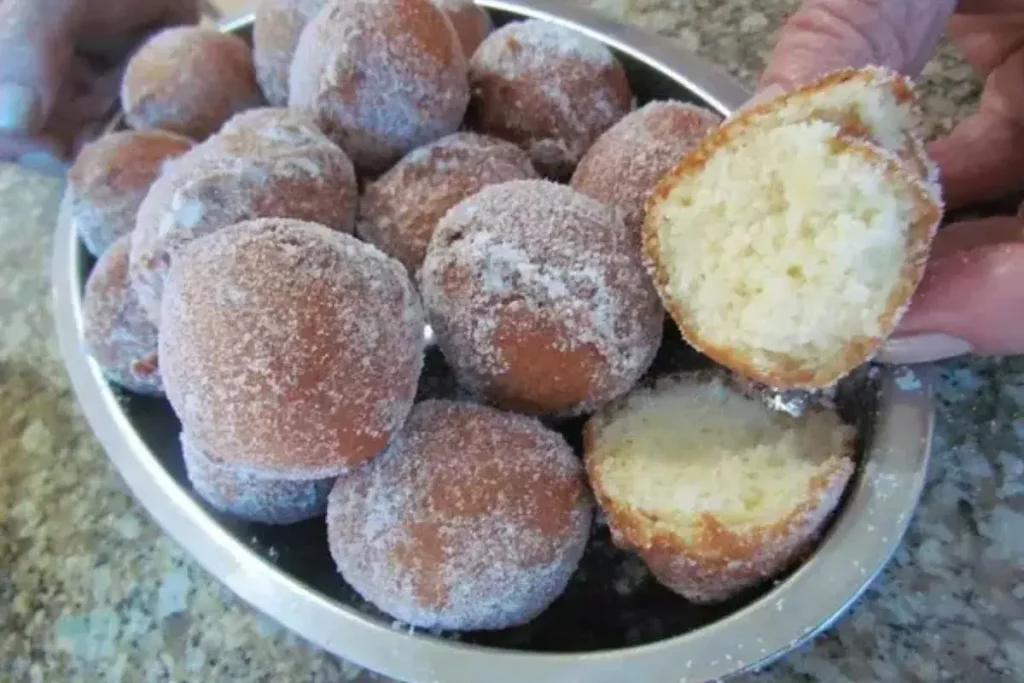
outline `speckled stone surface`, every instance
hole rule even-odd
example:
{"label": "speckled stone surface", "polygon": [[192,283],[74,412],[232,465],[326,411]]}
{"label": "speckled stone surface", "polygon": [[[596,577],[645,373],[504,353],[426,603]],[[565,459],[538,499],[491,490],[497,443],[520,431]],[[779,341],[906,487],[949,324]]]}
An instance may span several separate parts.
{"label": "speckled stone surface", "polygon": [[[157,529],[130,496],[82,421],[58,357],[50,309],[48,272],[52,230],[61,189],[59,184],[10,167],[0,167],[0,681],[243,681],[366,682],[377,679],[296,639],[234,598]],[[953,362],[944,367],[934,455],[924,499],[906,541],[890,566],[846,619],[811,645],[747,680],[759,682],[968,681],[972,683],[1024,681],[1024,359]],[[786,14],[796,7],[794,0],[757,3],[746,0],[593,0],[599,10],[664,34],[720,63],[751,85]],[[979,87],[970,70],[945,49],[922,79],[923,98],[935,130],[943,130],[974,103]]]}

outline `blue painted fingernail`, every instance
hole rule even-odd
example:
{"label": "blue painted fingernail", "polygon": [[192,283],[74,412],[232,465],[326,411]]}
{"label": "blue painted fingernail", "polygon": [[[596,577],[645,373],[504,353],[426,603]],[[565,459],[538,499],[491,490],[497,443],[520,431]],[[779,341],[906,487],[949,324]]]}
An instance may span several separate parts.
{"label": "blue painted fingernail", "polygon": [[0,84],[0,131],[11,132],[26,132],[34,129],[40,105],[35,92],[30,88],[15,84]]}
{"label": "blue painted fingernail", "polygon": [[18,161],[19,165],[27,169],[50,175],[55,175],[59,176],[67,171],[67,164],[49,153],[40,151],[35,151],[23,154]]}

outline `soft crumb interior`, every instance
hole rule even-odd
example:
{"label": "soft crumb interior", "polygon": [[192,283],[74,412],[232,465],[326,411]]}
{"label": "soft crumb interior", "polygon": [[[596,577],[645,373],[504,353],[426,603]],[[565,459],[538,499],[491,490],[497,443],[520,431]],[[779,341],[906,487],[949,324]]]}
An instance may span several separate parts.
{"label": "soft crumb interior", "polygon": [[812,93],[804,97],[791,97],[784,106],[772,114],[771,118],[775,124],[795,123],[813,118],[823,118],[837,123],[844,118],[845,113],[852,110],[869,126],[877,144],[895,153],[900,152],[905,144],[905,131],[916,129],[917,123],[910,105],[901,105],[895,98],[888,83],[879,83],[866,86],[862,79],[852,79]]}
{"label": "soft crumb interior", "polygon": [[882,166],[836,144],[837,127],[827,122],[813,121],[748,132],[717,151],[702,171],[685,179],[672,190],[664,204],[659,229],[663,262],[668,269],[671,294],[687,309],[698,334],[712,343],[742,350],[756,362],[769,364],[780,355],[818,364],[841,353],[853,338],[880,336],[879,322],[898,283],[908,247],[909,230],[915,211],[915,197],[909,185],[893,185]]}
{"label": "soft crumb interior", "polygon": [[603,486],[610,497],[669,525],[686,539],[694,540],[695,523],[704,512],[714,515],[725,527],[737,533],[785,518],[808,498],[812,478],[830,472],[837,458],[845,457],[855,431],[831,412],[813,411],[798,419],[779,412],[716,381],[675,383],[667,390],[634,394],[628,405],[600,434],[594,456],[599,464]]}

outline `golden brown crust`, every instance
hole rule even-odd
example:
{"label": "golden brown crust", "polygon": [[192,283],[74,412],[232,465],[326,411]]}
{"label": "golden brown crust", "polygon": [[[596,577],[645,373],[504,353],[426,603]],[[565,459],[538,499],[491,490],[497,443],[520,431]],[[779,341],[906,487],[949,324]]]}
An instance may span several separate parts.
{"label": "golden brown crust", "polygon": [[299,38],[289,76],[289,106],[311,112],[324,132],[344,149],[362,175],[379,176],[407,152],[458,130],[470,99],[466,60],[454,28],[445,13],[427,0],[349,0],[329,3],[310,21]]}
{"label": "golden brown crust", "polygon": [[256,471],[265,478],[310,480],[335,476],[376,456],[403,424],[413,402],[422,365],[423,316],[419,301],[403,267],[371,246],[317,224],[287,219],[261,219],[223,228],[192,243],[176,254],[167,282],[158,348],[168,399],[197,447],[223,462]]}
{"label": "golden brown crust", "polygon": [[461,384],[486,400],[509,410],[567,416],[586,413],[629,390],[650,366],[661,340],[664,313],[641,260],[637,235],[626,227],[614,210],[566,186],[540,180],[521,180],[488,186],[451,209],[438,224],[419,275],[422,295],[439,345]]}
{"label": "golden brown crust", "polygon": [[487,11],[470,0],[431,0],[447,15],[455,30],[464,53],[467,59],[471,58],[479,45],[493,31],[493,23]]}
{"label": "golden brown crust", "polygon": [[[836,70],[796,90],[752,107],[746,112],[752,115],[751,122],[761,117],[770,116],[782,105],[797,100],[811,101],[820,93],[833,87],[859,80],[865,88],[877,88],[888,89],[897,104],[910,110],[913,122],[921,122],[922,116],[910,79],[905,76],[884,68],[875,67],[851,68]],[[893,150],[907,169],[919,177],[929,186],[937,185],[937,169],[933,161],[928,157],[924,143],[919,131],[915,129],[904,132],[902,144],[898,150]],[[844,134],[878,145],[880,141],[869,123],[853,108],[831,110],[816,109],[812,118],[828,121],[840,126]],[[939,194],[937,187],[929,187],[938,198]]]}
{"label": "golden brown crust", "polygon": [[458,132],[420,148],[407,155],[382,176],[368,185],[359,203],[358,235],[403,263],[411,273],[415,273],[422,263],[437,224],[448,210],[486,186],[514,180],[539,178],[527,153],[512,143],[469,132]]}
{"label": "golden brown crust", "polygon": [[877,322],[881,334],[870,337],[856,337],[849,340],[843,352],[829,362],[813,366],[787,354],[777,354],[769,367],[762,367],[740,349],[715,343],[703,337],[693,324],[685,303],[674,298],[669,288],[669,270],[661,257],[660,230],[662,204],[677,185],[685,179],[702,171],[715,153],[754,127],[753,119],[761,114],[756,107],[711,133],[671,171],[664,176],[647,201],[643,236],[644,252],[662,301],[688,343],[709,358],[741,374],[774,388],[812,389],[830,387],[862,363],[872,358],[898,323],[923,275],[931,242],[941,219],[942,209],[924,181],[908,173],[897,159],[884,150],[840,130],[835,139],[836,152],[845,150],[859,155],[882,168],[893,183],[903,185],[916,194],[916,218],[910,227],[908,251],[898,285],[889,296],[884,313]]}
{"label": "golden brown crust", "polygon": [[122,131],[106,135],[87,145],[83,148],[68,174],[68,204],[75,231],[92,254],[99,257],[119,238],[133,231],[138,211],[150,187],[160,174],[167,160],[184,155],[194,144],[188,138],[164,131]]}
{"label": "golden brown crust", "polygon": [[352,233],[358,201],[356,174],[347,155],[322,134],[311,118],[297,111],[277,108],[259,108],[234,116],[217,134],[168,166],[153,184],[138,210],[132,242],[131,279],[140,301],[155,324],[159,325],[163,285],[174,254],[190,241],[230,225],[255,218],[276,217],[311,221],[342,232]]}
{"label": "golden brown crust", "polygon": [[605,46],[575,32],[542,20],[509,23],[489,35],[481,44],[471,60],[470,77],[472,88],[471,115],[480,130],[520,145],[529,152],[537,169],[547,176],[557,179],[568,178],[593,141],[630,111],[632,95],[625,69]]}
{"label": "golden brown crust", "polygon": [[215,509],[245,521],[277,525],[287,525],[323,516],[327,506],[327,498],[334,484],[334,478],[308,480],[281,480],[262,477],[243,467],[237,467],[214,458],[197,446],[185,431],[180,436],[181,450],[186,472],[194,492]]}
{"label": "golden brown crust", "polygon": [[415,626],[465,630],[504,628],[527,622],[541,612],[563,591],[588,541],[593,504],[581,465],[564,439],[535,419],[467,403],[425,401],[417,404],[402,430],[377,460],[339,479],[330,498],[327,521],[330,550],[347,583],[382,610]]}
{"label": "golden brown crust", "polygon": [[573,188],[621,211],[627,226],[639,234],[643,226],[645,201],[662,176],[690,151],[706,133],[721,124],[721,117],[711,110],[687,103],[672,101],[655,101],[628,114],[597,139],[577,166],[570,183]]}
{"label": "golden brown crust", "polygon": [[[599,504],[606,514],[614,543],[622,549],[635,551],[641,556],[659,582],[693,602],[708,603],[722,601],[782,571],[806,553],[817,538],[823,523],[838,501],[853,469],[851,461],[838,461],[847,467],[815,480],[804,503],[788,517],[740,536],[726,529],[712,515],[706,515],[702,523],[701,537],[699,543],[689,544],[665,527],[657,529],[658,521],[617,503],[607,495],[588,462],[588,473]],[[806,519],[814,519],[818,524],[807,524]]]}
{"label": "golden brown crust", "polygon": [[207,28],[186,26],[169,28],[153,36],[129,61],[122,85],[121,100],[127,121],[135,129],[163,129],[200,141],[212,134],[233,115],[261,104],[264,99],[257,83],[251,49],[241,38]]}
{"label": "golden brown crust", "polygon": [[888,85],[898,104],[912,107],[917,111],[916,97],[909,79],[890,70],[874,67],[855,68],[849,67],[835,70],[795,90],[758,104],[744,111],[744,116],[757,112],[763,114],[772,112],[783,102],[787,102],[799,97],[812,97],[815,93],[825,91],[833,87],[857,80],[862,81],[865,87],[883,85]]}
{"label": "golden brown crust", "polygon": [[327,0],[263,0],[257,4],[253,26],[253,54],[257,77],[265,96],[273,106],[287,107],[289,90],[289,71],[299,38],[306,25],[325,4]]}
{"label": "golden brown crust", "polygon": [[[662,584],[693,602],[708,603],[721,601],[782,571],[809,550],[837,505],[855,468],[854,442],[852,438],[843,446],[847,457],[834,458],[830,469],[812,480],[805,497],[790,514],[769,524],[752,527],[747,533],[738,534],[725,527],[715,516],[705,513],[701,519],[697,542],[691,543],[672,530],[671,526],[614,498],[605,487],[599,458],[595,456],[603,427],[626,405],[626,399],[620,399],[589,419],[583,430],[584,462],[590,486],[599,505],[606,515],[613,542],[620,548],[637,552]],[[689,374],[696,379],[724,374],[714,370]],[[673,376],[660,381],[674,381]]]}
{"label": "golden brown crust", "polygon": [[123,235],[100,257],[87,279],[82,302],[83,345],[99,366],[108,380],[132,392],[147,395],[163,395],[163,385],[158,366],[157,354],[158,330],[149,322],[129,282],[128,265],[131,235]]}

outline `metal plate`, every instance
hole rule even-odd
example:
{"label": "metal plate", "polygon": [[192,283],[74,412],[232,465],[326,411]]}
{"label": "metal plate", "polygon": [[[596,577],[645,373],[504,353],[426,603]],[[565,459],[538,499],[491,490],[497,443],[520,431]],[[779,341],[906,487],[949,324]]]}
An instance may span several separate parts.
{"label": "metal plate", "polygon": [[[243,599],[322,648],[391,677],[415,683],[571,683],[672,682],[713,680],[760,666],[787,652],[832,623],[864,590],[897,548],[921,493],[930,449],[933,379],[929,368],[884,368],[846,381],[838,398],[842,411],[861,428],[861,463],[838,514],[812,556],[782,578],[718,607],[696,607],[656,584],[635,559],[613,548],[600,524],[581,566],[565,594],[534,622],[520,628],[486,633],[426,634],[405,630],[361,600],[337,575],[328,555],[322,519],[284,528],[241,523],[215,513],[193,496],[185,476],[177,439],[179,424],[166,401],[126,395],[112,389],[82,347],[81,291],[92,260],[80,244],[63,212],[57,231],[52,265],[56,319],[62,355],[89,423],[128,485],[159,524],[209,571]],[[728,116],[747,98],[745,90],[724,73],[663,39],[595,17],[574,7],[537,0],[513,2],[482,0],[499,24],[514,18],[539,17],[566,25],[608,44],[625,64],[638,100],[677,98],[698,102]],[[706,364],[670,330],[652,373],[659,373]],[[440,354],[431,350],[420,395],[443,395],[453,388]],[[249,18],[224,29],[245,35],[252,24]],[[577,446],[579,423],[559,426]]]}

